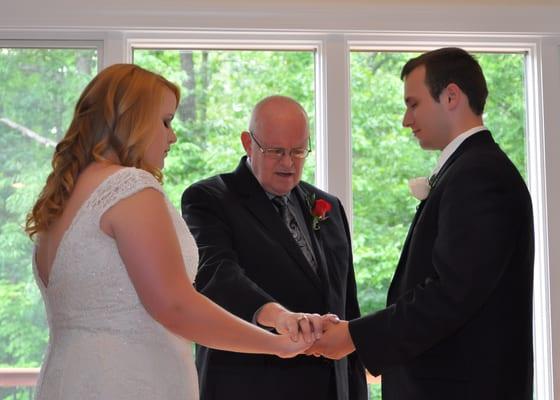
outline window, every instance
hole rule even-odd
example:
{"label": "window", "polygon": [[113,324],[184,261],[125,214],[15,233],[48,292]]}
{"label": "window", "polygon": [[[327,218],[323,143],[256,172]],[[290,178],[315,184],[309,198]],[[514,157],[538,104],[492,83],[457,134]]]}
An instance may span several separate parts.
{"label": "window", "polygon": [[[361,310],[365,314],[385,307],[387,291],[395,270],[418,201],[408,193],[408,179],[419,176],[428,176],[435,166],[439,152],[428,152],[421,149],[408,128],[402,128],[402,119],[405,108],[403,101],[403,83],[400,78],[400,72],[406,61],[420,53],[366,51],[350,53],[351,75],[353,238],[355,268]],[[525,158],[525,107],[524,84],[524,54],[488,54],[476,54],[485,74],[490,94],[486,105],[484,117],[485,124],[493,133],[495,139],[514,162],[522,174],[526,177]],[[379,386],[373,386],[371,392],[372,399],[381,399]]]}
{"label": "window", "polygon": [[[0,209],[0,230],[2,237],[0,244],[0,342],[0,367],[39,367],[48,338],[43,302],[33,279],[31,263],[32,243],[23,231],[25,216],[30,209],[45,181],[55,144],[63,135],[72,115],[74,106],[83,88],[97,72],[97,50],[93,45],[88,48],[69,48],[70,43],[65,43],[63,48],[25,48],[11,47],[0,42],[0,80],[3,84],[0,99]],[[25,396],[24,391],[0,388],[0,399],[11,394]]]}
{"label": "window", "polygon": [[[420,53],[384,52],[351,52],[352,154],[353,235],[355,263],[361,307],[364,313],[384,308],[388,286],[393,276],[404,241],[418,202],[408,192],[408,179],[419,176],[428,176],[435,166],[439,152],[428,152],[421,149],[408,128],[401,127],[404,110],[403,95],[403,83],[400,78],[400,71],[405,62]],[[486,77],[489,93],[484,115],[485,124],[493,133],[494,138],[526,178],[525,153],[525,133],[524,54],[477,53],[478,58]]]}
{"label": "window", "polygon": [[[287,31],[293,24],[287,19],[282,32],[251,28],[247,26],[241,24],[228,31],[135,30],[91,31],[65,30],[12,31],[8,28],[0,29],[0,165],[0,319],[0,367],[38,367],[47,336],[42,303],[30,272],[31,244],[20,227],[48,172],[53,144],[65,131],[78,95],[100,66],[131,61],[160,73],[182,86],[182,102],[174,124],[180,138],[167,159],[166,190],[177,207],[183,188],[201,178],[233,169],[243,151],[238,136],[246,128],[251,108],[257,100],[273,92],[292,96],[303,103],[310,117],[314,150],[307,161],[304,178],[341,197],[352,222],[360,298],[364,313],[381,307],[416,203],[407,194],[406,179],[429,173],[437,157],[421,150],[401,124],[403,108],[399,69],[411,53],[399,53],[449,45],[477,47],[491,90],[485,122],[529,182],[533,198],[536,225],[535,314],[535,341],[536,395],[539,400],[552,398],[552,365],[555,335],[551,330],[556,294],[548,288],[557,286],[555,275],[548,269],[558,257],[554,247],[548,247],[548,237],[558,232],[554,209],[546,205],[560,192],[550,172],[557,163],[543,143],[554,149],[558,129],[556,92],[559,86],[558,35],[463,34],[454,36],[436,32],[442,25],[430,26],[431,34],[413,34],[409,32]],[[0,369],[0,397],[28,398],[26,392],[3,388],[5,375]],[[228,27],[237,23],[216,18],[207,26]],[[73,38],[97,41],[76,43]],[[372,206],[371,197],[381,202]],[[393,204],[381,194],[394,198]]]}

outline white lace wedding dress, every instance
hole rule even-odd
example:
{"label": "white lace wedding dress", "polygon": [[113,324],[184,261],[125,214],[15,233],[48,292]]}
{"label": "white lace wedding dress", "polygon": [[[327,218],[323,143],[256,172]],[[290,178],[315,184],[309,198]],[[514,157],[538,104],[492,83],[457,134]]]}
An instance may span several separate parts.
{"label": "white lace wedding dress", "polygon": [[[143,400],[163,399],[198,400],[198,382],[192,356],[191,343],[173,334],[152,318],[143,307],[130,280],[114,240],[100,229],[100,218],[108,209],[119,201],[145,188],[154,188],[162,192],[162,187],[151,174],[137,168],[123,168],[106,179],[81,207],[61,241],[51,269],[48,285],[44,286],[37,273],[34,254],[33,269],[45,303],[50,332],[50,337],[36,392],[36,398],[41,400],[88,399]],[[182,218],[166,197],[167,204],[177,232],[189,277],[193,280],[198,260],[198,254],[195,242]]]}

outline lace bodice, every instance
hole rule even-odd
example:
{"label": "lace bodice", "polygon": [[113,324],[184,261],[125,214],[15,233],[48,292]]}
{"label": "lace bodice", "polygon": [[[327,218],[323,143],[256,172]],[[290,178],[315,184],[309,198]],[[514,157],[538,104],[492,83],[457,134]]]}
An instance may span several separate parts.
{"label": "lace bodice", "polygon": [[[40,399],[85,398],[99,399],[103,398],[136,399],[161,398],[196,399],[196,377],[189,343],[168,331],[146,312],[131,282],[114,240],[100,229],[100,220],[104,213],[119,201],[147,188],[152,188],[163,193],[160,183],[148,172],[134,168],[122,168],[110,176],[98,186],[78,211],[62,238],[51,268],[48,286],[44,287],[34,267],[36,279],[44,298],[50,330],[50,339],[37,393]],[[182,218],[165,197],[178,237],[188,275],[193,281],[198,261],[198,251],[194,240]]]}

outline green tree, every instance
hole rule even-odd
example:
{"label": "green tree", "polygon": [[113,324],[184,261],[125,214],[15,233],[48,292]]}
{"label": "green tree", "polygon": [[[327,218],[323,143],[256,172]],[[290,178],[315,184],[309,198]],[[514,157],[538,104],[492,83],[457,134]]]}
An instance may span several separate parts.
{"label": "green tree", "polygon": [[63,134],[70,120],[74,105],[81,91],[97,70],[97,56],[95,50],[53,49],[28,49],[0,48],[0,80],[3,84],[0,100],[0,208],[0,319],[0,342],[4,344],[0,349],[0,366],[20,367],[39,366],[48,336],[42,300],[33,279],[31,264],[32,243],[22,230],[26,216],[44,183],[50,168],[50,161],[55,144]]}

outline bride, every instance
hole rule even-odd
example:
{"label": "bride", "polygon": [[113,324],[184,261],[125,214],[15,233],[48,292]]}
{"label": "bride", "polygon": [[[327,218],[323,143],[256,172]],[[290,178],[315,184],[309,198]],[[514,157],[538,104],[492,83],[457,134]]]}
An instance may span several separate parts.
{"label": "bride", "polygon": [[196,244],[181,217],[164,194],[161,185],[164,160],[170,147],[177,139],[171,124],[179,99],[179,88],[162,77],[134,65],[118,64],[104,69],[86,87],[77,104],[72,122],[65,136],[57,146],[52,161],[53,170],[27,219],[26,231],[36,242],[33,255],[34,273],[45,303],[50,332],[50,337],[36,392],[37,399],[198,399],[198,384],[189,339],[213,348],[238,352],[275,354],[281,357],[292,357],[306,350],[312,344],[302,339],[292,340],[289,335],[276,335],[235,317],[196,291],[192,285],[198,261]]}

